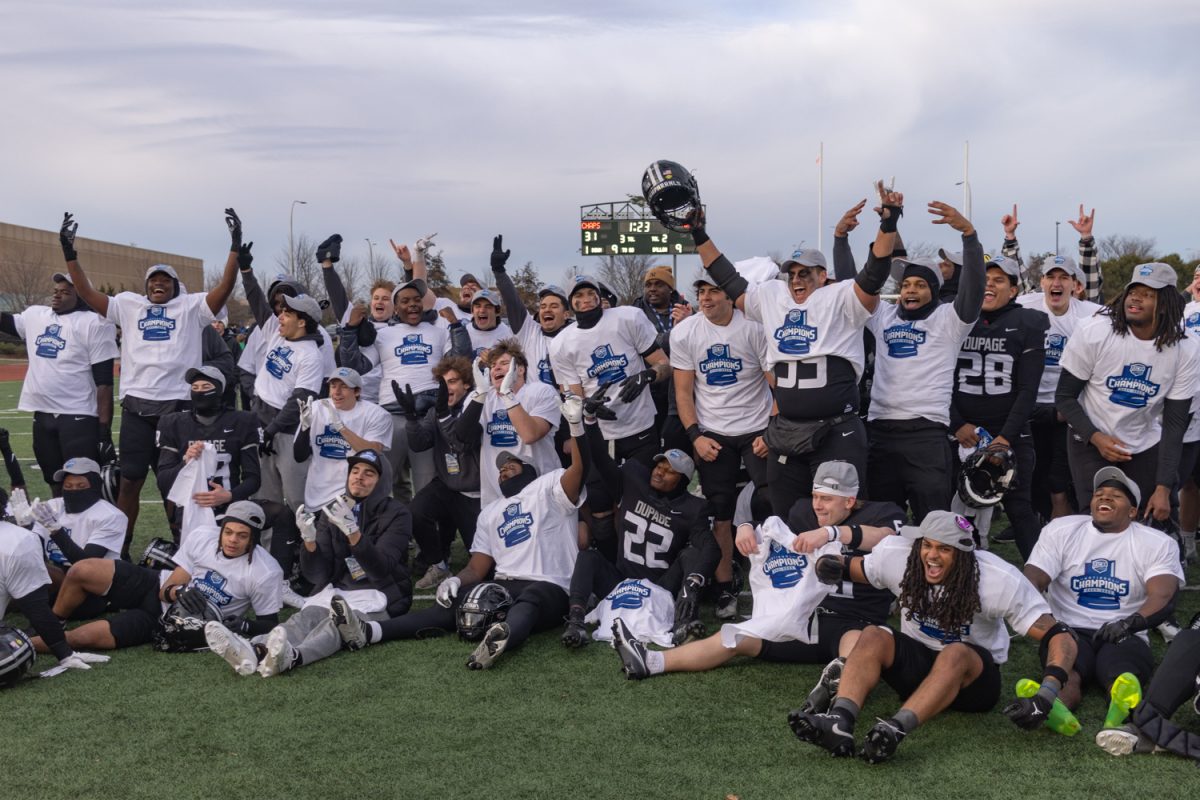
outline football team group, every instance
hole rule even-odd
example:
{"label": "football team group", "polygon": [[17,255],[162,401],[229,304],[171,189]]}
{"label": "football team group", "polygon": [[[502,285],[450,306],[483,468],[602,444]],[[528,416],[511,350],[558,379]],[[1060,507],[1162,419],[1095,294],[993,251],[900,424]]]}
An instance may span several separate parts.
{"label": "football team group", "polygon": [[[260,285],[239,215],[226,208],[231,247],[219,281],[207,292],[189,292],[170,265],[148,267],[142,291],[98,292],[76,250],[77,222],[65,214],[59,236],[67,266],[54,276],[50,303],[0,315],[0,331],[24,340],[30,357],[18,408],[33,415],[33,451],[51,496],[34,497],[3,440],[13,491],[0,504],[0,617],[12,606],[28,621],[0,628],[0,682],[11,687],[30,672],[36,650],[59,660],[43,677],[108,661],[99,651],[150,644],[165,651],[208,651],[239,676],[274,677],[341,652],[454,633],[472,643],[466,667],[487,670],[533,635],[554,630],[568,649],[608,640],[629,679],[715,668],[737,657],[824,666],[817,684],[787,720],[796,738],[837,755],[885,762],[917,727],[946,710],[982,714],[1000,706],[1011,632],[1035,641],[1043,672],[1002,709],[1022,729],[1079,730],[1071,711],[1088,691],[1103,692],[1111,708],[1095,742],[1114,756],[1162,750],[1200,761],[1200,738],[1170,720],[1198,691],[1200,624],[1180,626],[1174,609],[1195,549],[1200,467],[1200,277],[1182,293],[1171,265],[1142,263],[1104,305],[1092,214],[1080,207],[1078,255],[1021,262],[1016,207],[1002,218],[1002,254],[988,259],[972,221],[941,201],[916,209],[880,182],[873,216],[862,200],[837,222],[831,267],[818,249],[731,263],[711,237],[696,181],[678,163],[657,161],[642,176],[646,205],[665,226],[692,235],[704,270],[689,287],[664,266],[646,271],[643,296],[627,306],[591,275],[541,288],[529,309],[505,269],[510,254],[496,236],[490,262],[494,288],[465,274],[457,298],[439,297],[425,282],[430,238],[393,247],[403,269],[358,299],[339,279],[340,235],[318,245],[325,302],[288,274]],[[929,258],[908,255],[899,233],[947,225],[961,242]],[[242,346],[223,336],[225,310],[239,277],[256,324]],[[896,690],[901,706],[855,739],[859,712],[880,680]],[[1014,541],[1019,567],[988,550],[993,513],[1002,507],[1009,526],[993,538]],[[131,558],[132,535],[143,503],[161,535]],[[864,214],[879,222],[857,265],[851,236]],[[1156,629],[1171,642],[1156,666],[1148,634]],[[709,636],[700,615],[705,603],[723,624]],[[114,438],[114,365],[118,359],[120,415]],[[456,537],[468,555],[451,570]],[[142,501],[151,470],[158,492]],[[414,591],[435,595],[413,609]]]}

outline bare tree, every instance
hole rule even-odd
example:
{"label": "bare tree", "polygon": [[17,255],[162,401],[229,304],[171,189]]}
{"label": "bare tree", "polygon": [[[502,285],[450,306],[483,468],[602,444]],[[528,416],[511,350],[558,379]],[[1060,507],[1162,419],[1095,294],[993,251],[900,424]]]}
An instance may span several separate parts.
{"label": "bare tree", "polygon": [[1132,236],[1115,234],[1099,238],[1097,242],[1101,259],[1105,261],[1119,259],[1125,256],[1132,256],[1143,262],[1155,259],[1156,240],[1150,237]]}
{"label": "bare tree", "polygon": [[45,302],[51,293],[50,269],[43,259],[30,253],[23,245],[8,245],[0,254],[0,304],[7,310],[15,312],[21,311],[29,306]]}
{"label": "bare tree", "polygon": [[[320,300],[327,299],[320,271],[321,267],[316,261],[316,242],[303,233],[295,237],[293,257],[291,261],[290,277],[305,287],[309,294]],[[278,273],[289,273],[288,249],[285,245],[276,257],[275,262]],[[264,291],[272,278],[263,285]]]}
{"label": "bare tree", "polygon": [[656,265],[653,257],[644,255],[603,256],[596,276],[615,293],[622,304],[628,304],[641,297],[644,291],[644,277],[646,272]]}
{"label": "bare tree", "polygon": [[363,271],[363,282],[366,287],[370,287],[381,281],[387,280],[394,282],[397,276],[396,271],[391,260],[387,257],[385,252],[376,253],[373,250]]}
{"label": "bare tree", "polygon": [[347,296],[352,304],[356,299],[360,299],[364,289],[362,284],[364,271],[362,263],[355,257],[343,257],[334,267],[345,289]]}

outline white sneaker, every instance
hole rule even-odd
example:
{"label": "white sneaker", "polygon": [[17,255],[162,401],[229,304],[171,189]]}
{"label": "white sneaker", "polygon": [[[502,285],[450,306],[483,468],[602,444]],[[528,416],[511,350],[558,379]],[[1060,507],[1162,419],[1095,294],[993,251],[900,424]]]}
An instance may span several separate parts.
{"label": "white sneaker", "polygon": [[282,602],[287,606],[298,609],[302,608],[305,602],[306,598],[294,591],[289,582],[285,580],[283,583],[282,594]]}
{"label": "white sneaker", "polygon": [[234,670],[237,675],[247,676],[255,672],[258,665],[258,661],[252,643],[229,630],[221,622],[209,621],[204,628],[205,638],[210,650],[223,658]]}
{"label": "white sneaker", "polygon": [[257,670],[262,677],[272,677],[290,669],[295,661],[295,650],[289,643],[286,629],[282,626],[277,626],[269,632],[266,642],[266,653],[262,660],[259,664]]}
{"label": "white sneaker", "polygon": [[488,629],[480,643],[468,659],[467,665],[469,669],[478,670],[490,668],[506,648],[510,632],[509,626],[502,621],[493,625]]}
{"label": "white sneaker", "polygon": [[436,564],[429,567],[422,578],[416,582],[413,589],[420,590],[426,590],[435,588],[451,575],[450,570]]}
{"label": "white sneaker", "polygon": [[1161,751],[1149,738],[1143,736],[1129,723],[1116,728],[1103,729],[1096,734],[1095,743],[1109,754],[1115,756],[1126,756],[1132,754],[1147,754]]}

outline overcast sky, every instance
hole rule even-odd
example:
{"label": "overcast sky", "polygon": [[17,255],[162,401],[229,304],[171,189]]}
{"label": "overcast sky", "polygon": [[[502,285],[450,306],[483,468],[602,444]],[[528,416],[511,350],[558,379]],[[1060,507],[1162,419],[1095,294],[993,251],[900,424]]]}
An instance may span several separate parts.
{"label": "overcast sky", "polygon": [[1097,232],[1154,236],[1163,252],[1200,250],[1196,185],[1200,179],[1200,3],[1059,1],[794,3],[642,2],[327,2],[90,0],[86,2],[4,2],[0,102],[5,114],[0,220],[54,230],[66,209],[77,214],[80,235],[202,257],[211,269],[225,258],[224,206],[235,205],[264,260],[286,248],[289,207],[296,198],[295,228],[316,239],[340,231],[348,252],[366,256],[368,237],[383,247],[437,230],[452,276],[485,268],[493,234],[502,232],[517,264],[531,259],[545,280],[558,280],[569,265],[595,266],[579,254],[578,206],[638,192],[641,171],[657,157],[679,160],[697,174],[715,242],[735,259],[817,242],[817,150],[824,141],[825,251],[839,213],[866,195],[874,178],[893,176],[906,197],[905,239],[951,245],[950,231],[926,225],[924,201],[962,202],[963,142],[969,139],[973,216],[987,250],[1000,245],[999,216],[1019,202],[1024,252],[1053,249],[1056,219],[1068,248],[1076,239],[1066,222],[1082,202],[1097,209]]}

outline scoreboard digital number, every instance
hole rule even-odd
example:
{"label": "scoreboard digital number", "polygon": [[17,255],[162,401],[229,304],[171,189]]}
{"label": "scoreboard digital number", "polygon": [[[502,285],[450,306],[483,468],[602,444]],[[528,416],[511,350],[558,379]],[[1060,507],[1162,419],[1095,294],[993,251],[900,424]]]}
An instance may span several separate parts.
{"label": "scoreboard digital number", "polygon": [[691,234],[671,231],[656,220],[648,219],[585,219],[580,222],[581,234],[581,254],[586,255],[673,255],[692,254],[696,250]]}

